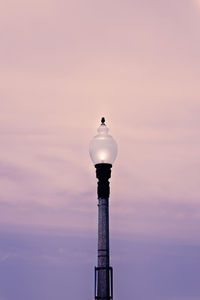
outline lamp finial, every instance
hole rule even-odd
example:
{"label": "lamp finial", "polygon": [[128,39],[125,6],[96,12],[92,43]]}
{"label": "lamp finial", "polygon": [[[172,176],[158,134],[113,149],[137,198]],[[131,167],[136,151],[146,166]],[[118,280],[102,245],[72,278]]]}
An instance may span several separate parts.
{"label": "lamp finial", "polygon": [[102,125],[105,125],[105,119],[106,118],[102,117],[101,122]]}

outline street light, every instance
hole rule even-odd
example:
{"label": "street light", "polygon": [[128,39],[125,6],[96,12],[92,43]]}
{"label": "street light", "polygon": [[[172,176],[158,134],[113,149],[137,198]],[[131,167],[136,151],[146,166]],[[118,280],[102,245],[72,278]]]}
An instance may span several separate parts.
{"label": "street light", "polygon": [[92,160],[96,169],[96,176],[98,180],[98,187],[97,191],[98,197],[98,265],[95,269],[95,299],[106,300],[113,299],[113,274],[111,265],[110,267],[109,250],[109,196],[110,192],[109,183],[109,179],[111,176],[111,171],[112,165],[116,158],[117,154],[117,145],[114,139],[108,133],[109,130],[105,123],[105,119],[103,117],[101,120],[101,124],[98,129],[98,134],[94,137],[90,143],[89,152]]}

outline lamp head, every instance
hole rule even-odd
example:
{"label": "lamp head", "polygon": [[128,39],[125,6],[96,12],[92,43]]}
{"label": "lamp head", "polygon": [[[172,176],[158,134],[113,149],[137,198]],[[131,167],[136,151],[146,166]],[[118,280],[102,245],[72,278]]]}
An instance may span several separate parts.
{"label": "lamp head", "polygon": [[91,159],[92,160],[94,165],[99,164],[110,164],[112,165],[116,158],[117,154],[117,144],[110,134],[108,134],[109,130],[105,123],[105,119],[104,116],[101,120],[101,124],[97,130],[98,134],[91,140],[89,148],[89,151]]}

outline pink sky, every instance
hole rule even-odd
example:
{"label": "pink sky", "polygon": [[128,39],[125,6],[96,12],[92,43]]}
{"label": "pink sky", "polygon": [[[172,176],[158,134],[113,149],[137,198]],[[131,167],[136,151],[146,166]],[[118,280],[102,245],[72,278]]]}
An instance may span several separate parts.
{"label": "pink sky", "polygon": [[88,149],[90,140],[96,133],[101,117],[105,117],[111,133],[118,143],[119,153],[112,172],[110,209],[111,263],[114,268],[114,300],[200,300],[200,235],[200,186],[199,182],[200,150],[200,0],[76,0],[7,0],[0,3],[0,300],[44,300],[93,299],[93,268],[96,263],[97,203],[95,170],[90,160]]}
{"label": "pink sky", "polygon": [[96,132],[101,117],[105,116],[110,132],[118,142],[119,154],[113,169],[111,184],[111,228],[114,233],[136,233],[199,240],[200,212],[199,193],[200,141],[199,137],[200,121],[199,117],[200,101],[200,2],[195,0],[109,1],[22,1],[9,0],[0,4],[0,143],[0,221],[5,224],[54,227],[96,232],[96,184],[95,171],[89,158],[88,149],[89,141]]}

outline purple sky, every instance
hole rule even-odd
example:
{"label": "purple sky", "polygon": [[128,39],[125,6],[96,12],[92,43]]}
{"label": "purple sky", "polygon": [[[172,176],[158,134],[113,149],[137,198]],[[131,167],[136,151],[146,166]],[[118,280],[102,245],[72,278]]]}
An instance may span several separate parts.
{"label": "purple sky", "polygon": [[95,171],[88,154],[89,141],[95,135],[101,116],[105,117],[111,133],[118,142],[119,153],[112,172],[111,189],[111,231],[112,263],[115,273],[115,300],[200,300],[200,250],[200,202],[199,198],[200,190],[199,172],[200,164],[200,112],[200,0],[146,0],[102,1],[8,0],[0,3],[0,226],[0,300],[93,299],[93,268],[96,263],[97,204]]}

